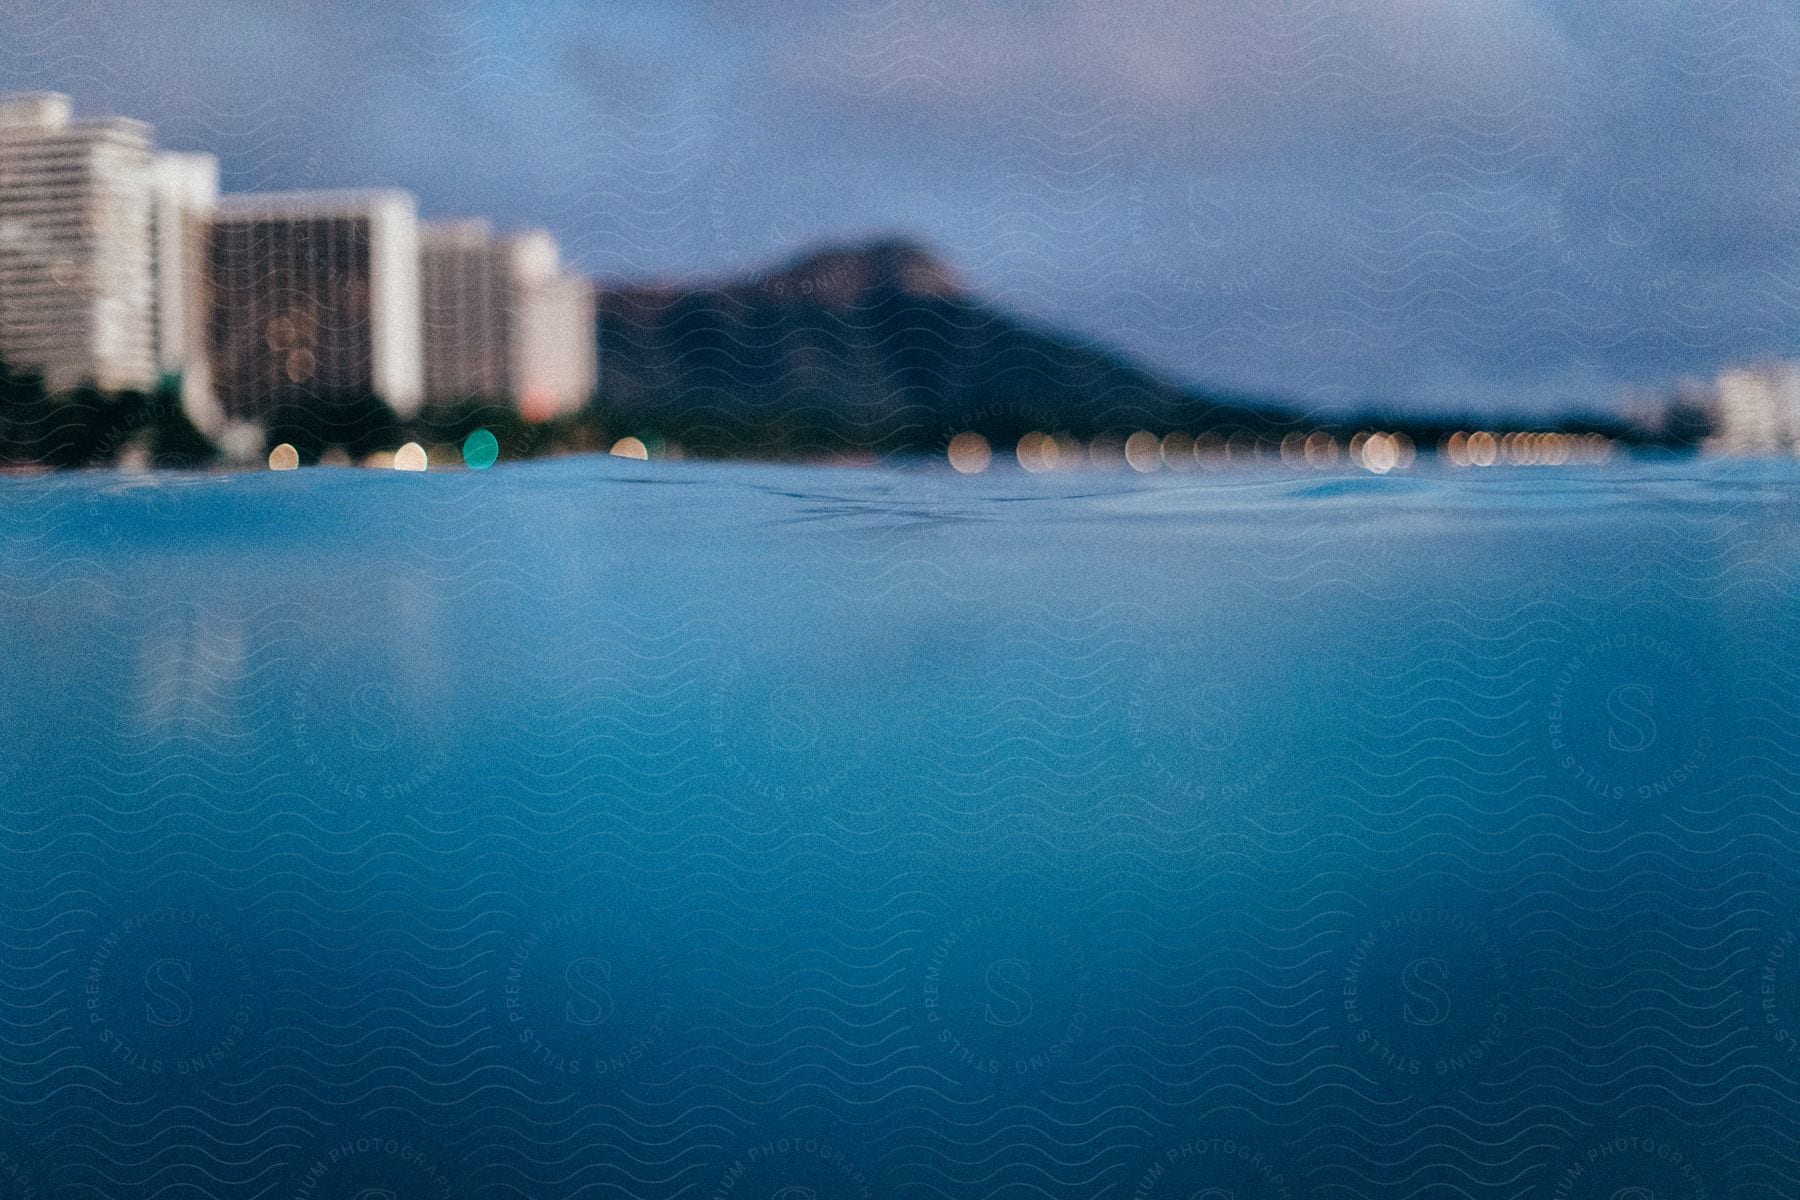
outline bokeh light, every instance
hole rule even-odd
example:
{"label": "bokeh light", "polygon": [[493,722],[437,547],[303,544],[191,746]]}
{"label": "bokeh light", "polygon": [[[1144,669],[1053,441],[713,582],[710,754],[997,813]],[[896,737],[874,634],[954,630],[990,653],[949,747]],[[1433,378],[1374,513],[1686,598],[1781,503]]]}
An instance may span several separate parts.
{"label": "bokeh light", "polygon": [[465,465],[471,469],[482,470],[491,466],[497,461],[499,454],[499,444],[495,434],[484,428],[479,428],[472,432],[463,443],[462,454]]}
{"label": "bokeh light", "polygon": [[1033,431],[1021,436],[1015,448],[1015,455],[1020,467],[1030,473],[1038,473],[1056,469],[1058,452],[1055,440],[1043,432]]}
{"label": "bokeh light", "polygon": [[1136,431],[1127,438],[1124,448],[1124,457],[1129,466],[1142,474],[1157,471],[1162,465],[1161,440],[1155,435],[1146,431]]}
{"label": "bokeh light", "polygon": [[950,465],[958,472],[964,474],[977,474],[986,470],[990,464],[992,456],[990,445],[984,435],[971,431],[965,431],[952,438],[949,444],[947,454]]}

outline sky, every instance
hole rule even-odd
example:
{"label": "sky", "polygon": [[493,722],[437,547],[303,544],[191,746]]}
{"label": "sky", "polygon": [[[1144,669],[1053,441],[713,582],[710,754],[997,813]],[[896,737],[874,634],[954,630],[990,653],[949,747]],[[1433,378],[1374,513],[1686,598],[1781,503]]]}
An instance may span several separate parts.
{"label": "sky", "polygon": [[1530,413],[1607,409],[1625,389],[1659,388],[1745,360],[1800,350],[1800,6],[1781,0],[534,0],[486,3],[322,0],[0,0],[0,89],[66,90],[82,114],[121,113],[153,122],[163,147],[218,153],[228,191],[379,185],[412,189],[425,217],[488,216],[501,228],[548,227],[571,261],[605,283],[712,278],[775,264],[817,243],[905,233],[937,251],[974,290],[1033,319],[1119,346],[1178,379],[1277,396],[1317,409],[1383,404],[1415,411]]}

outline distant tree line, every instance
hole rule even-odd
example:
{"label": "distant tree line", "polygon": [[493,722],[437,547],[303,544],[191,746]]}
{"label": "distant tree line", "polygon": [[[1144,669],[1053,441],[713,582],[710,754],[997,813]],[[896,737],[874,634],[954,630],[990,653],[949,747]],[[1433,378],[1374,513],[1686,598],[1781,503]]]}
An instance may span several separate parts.
{"label": "distant tree line", "polygon": [[[91,385],[51,394],[39,373],[13,368],[0,359],[0,468],[74,468],[114,466],[130,460],[168,469],[205,469],[223,462],[223,450],[192,423],[182,407],[178,381],[170,378],[151,390],[106,391]],[[475,429],[486,428],[496,436],[504,459],[608,448],[591,410],[548,422],[527,422],[510,402],[477,398],[428,408],[412,418],[400,418],[382,398],[371,393],[327,394],[314,391],[281,397],[263,429],[263,454],[284,442],[295,447],[302,464],[315,464],[339,452],[352,463],[415,440],[426,445],[460,445]]]}
{"label": "distant tree line", "polygon": [[339,451],[353,463],[411,441],[430,446],[459,446],[476,429],[486,429],[496,437],[502,459],[524,459],[564,453],[604,450],[609,446],[591,408],[548,421],[528,422],[510,400],[475,397],[426,407],[411,417],[402,418],[378,396],[367,392],[331,394],[315,392],[286,398],[273,409],[264,430],[264,452],[284,443],[294,446],[302,465],[313,465]]}
{"label": "distant tree line", "polygon": [[146,461],[162,468],[201,468],[216,463],[219,449],[188,420],[181,405],[176,383],[169,381],[148,392],[136,390],[108,392],[87,384],[62,394],[50,394],[40,374],[15,368],[0,359],[0,465],[69,468],[114,464],[132,447],[141,451]]}
{"label": "distant tree line", "polygon": [[[941,404],[937,366],[919,366],[885,406],[870,397],[884,370],[839,380],[841,392],[822,379],[784,392],[772,381],[735,380],[724,364],[708,367],[708,352],[688,346],[693,361],[665,358],[666,383],[654,389],[627,375],[652,355],[642,343],[635,354],[615,353],[613,379],[621,390],[577,412],[546,422],[527,422],[507,400],[471,398],[402,418],[375,394],[296,394],[280,400],[263,428],[262,455],[284,443],[294,447],[303,466],[339,458],[353,463],[414,440],[428,447],[458,447],[477,428],[494,433],[504,460],[607,450],[618,436],[635,435],[654,448],[673,442],[697,457],[795,459],[854,452],[880,455],[939,454],[954,434],[970,429],[1005,447],[1032,429],[1084,437],[1144,429],[1159,435],[1177,429],[1268,438],[1317,429],[1345,437],[1360,427],[1407,433],[1423,450],[1479,421],[1371,413],[1352,421],[1301,417],[1196,397],[1165,407],[1144,403],[1146,386],[1133,379],[1117,385],[1112,398],[1134,397],[1122,425],[1050,387],[1030,385],[1049,374],[1041,357],[999,385]],[[89,385],[50,395],[39,375],[0,364],[0,468],[101,468],[132,460],[165,469],[205,469],[225,460],[220,448],[186,418],[174,380],[150,390],[109,392]],[[1571,418],[1535,428],[1573,434],[1598,433],[1644,448],[1690,450],[1710,432],[1706,413],[1691,407],[1673,408],[1660,429],[1645,431],[1615,420]],[[849,355],[823,353],[800,372],[843,376]]]}

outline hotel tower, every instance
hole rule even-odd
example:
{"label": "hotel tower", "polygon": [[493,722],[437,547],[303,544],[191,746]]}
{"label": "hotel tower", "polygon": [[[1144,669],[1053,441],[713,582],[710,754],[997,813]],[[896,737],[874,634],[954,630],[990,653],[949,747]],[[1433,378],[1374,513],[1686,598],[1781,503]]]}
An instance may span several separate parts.
{"label": "hotel tower", "polygon": [[417,411],[423,396],[419,241],[414,199],[403,191],[371,190],[224,195],[213,216],[209,245],[211,374],[222,411],[232,420],[262,421],[280,404],[373,393],[405,416]]}
{"label": "hotel tower", "polygon": [[122,117],[73,120],[69,98],[51,92],[0,96],[0,355],[12,366],[40,372],[53,392],[90,382],[108,390],[150,387],[158,377],[154,323],[153,158],[150,126]]}

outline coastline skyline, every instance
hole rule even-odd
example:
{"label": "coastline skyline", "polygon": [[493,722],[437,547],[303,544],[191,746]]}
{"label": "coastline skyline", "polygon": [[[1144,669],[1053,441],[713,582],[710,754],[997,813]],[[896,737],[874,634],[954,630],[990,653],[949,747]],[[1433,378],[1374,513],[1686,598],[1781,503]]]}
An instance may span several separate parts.
{"label": "coastline skyline", "polygon": [[[1016,442],[1017,463],[1027,472],[1124,461],[1137,470],[1187,470],[1279,454],[1288,465],[1327,470],[1339,457],[1339,439],[1312,415],[1244,398],[1184,390],[1071,338],[1028,329],[965,294],[953,270],[907,242],[825,252],[735,296],[728,290],[614,292],[620,311],[600,319],[589,281],[565,276],[549,233],[497,240],[489,220],[419,223],[413,193],[392,188],[220,194],[216,156],[159,151],[151,124],[119,115],[76,118],[69,95],[34,91],[0,96],[0,339],[5,457],[24,466],[199,465],[217,458],[281,470],[332,459],[421,471],[461,441],[463,459],[479,469],[499,457],[501,437],[482,424],[490,407],[520,451],[601,448],[614,420],[640,432],[613,439],[613,455],[684,457],[690,437],[701,454],[873,460],[877,452],[942,451],[960,473],[986,469],[993,436]],[[1418,437],[1461,465],[1546,465],[1603,460],[1612,449],[1600,427],[1471,432],[1366,414],[1342,431],[1351,461],[1376,473],[1411,466]],[[1746,392],[1745,415],[1768,426],[1742,447],[1787,446],[1785,415]],[[631,366],[615,381],[598,381],[596,357],[605,342]],[[1692,447],[1665,423],[1652,441]],[[1652,431],[1609,431],[1638,444]],[[824,362],[862,366],[832,377]],[[540,437],[520,425],[556,423]]]}
{"label": "coastline skyline", "polygon": [[[1791,160],[1793,20],[1763,6],[1692,5],[1682,13],[1575,13],[1554,5],[1494,3],[1447,15],[1378,2],[1344,15],[1259,3],[1191,15],[1149,4],[1110,24],[1088,6],[991,3],[957,15],[880,4],[755,22],[755,11],[707,18],[702,6],[547,6],[518,21],[501,5],[435,14],[413,6],[349,22],[331,8],[250,13],[191,3],[187,21],[152,12],[1,14],[0,83],[72,92],[79,111],[122,111],[154,123],[165,146],[219,152],[227,190],[397,185],[418,193],[425,216],[489,212],[502,228],[542,224],[601,284],[717,276],[772,263],[811,243],[899,232],[924,238],[999,303],[1130,351],[1159,369],[1199,383],[1291,397],[1309,410],[1387,402],[1415,411],[1563,412],[1611,405],[1624,386],[1658,386],[1794,347]],[[1280,67],[1308,45],[1338,70],[1304,69],[1284,92]],[[1381,17],[1414,65],[1396,75],[1398,50],[1375,45]],[[1066,49],[1072,29],[1087,30],[1082,63]],[[1232,68],[1222,48],[1258,52]]]}

